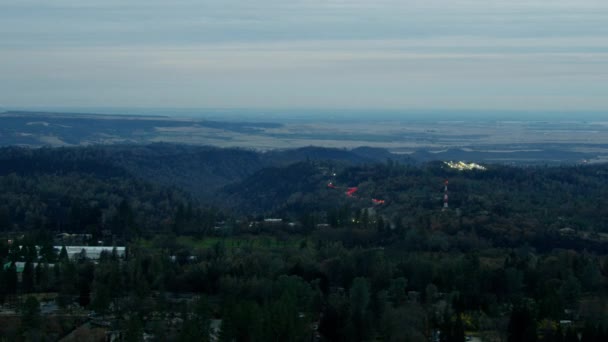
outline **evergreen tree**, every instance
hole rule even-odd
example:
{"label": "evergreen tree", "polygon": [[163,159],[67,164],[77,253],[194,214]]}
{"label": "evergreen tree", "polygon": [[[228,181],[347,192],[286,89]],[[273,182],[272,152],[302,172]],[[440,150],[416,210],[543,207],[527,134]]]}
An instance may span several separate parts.
{"label": "evergreen tree", "polygon": [[91,308],[97,312],[105,314],[109,308],[111,301],[111,295],[109,286],[102,282],[95,282],[93,289],[92,299],[91,304]]}
{"label": "evergreen tree", "polygon": [[0,263],[0,305],[3,304],[7,295],[7,286],[5,272],[3,263]]}
{"label": "evergreen tree", "polygon": [[323,313],[319,326],[319,331],[328,341],[347,341],[347,327],[349,323],[350,314],[349,316],[348,299],[342,294],[330,294],[327,301],[327,306]]}
{"label": "evergreen tree", "polygon": [[264,320],[265,326],[265,336],[268,340],[283,341],[299,341],[307,334],[306,327],[307,318],[305,314],[301,315],[298,309],[295,294],[285,291],[281,297],[273,301],[269,304],[263,307],[265,316]]}
{"label": "evergreen tree", "polygon": [[575,329],[569,328],[566,332],[565,336],[564,337],[564,342],[579,342],[578,336],[574,330]]}
{"label": "evergreen tree", "polygon": [[381,215],[379,215],[377,216],[376,225],[376,230],[381,233],[384,233],[385,231],[385,224],[384,220]]}
{"label": "evergreen tree", "polygon": [[445,315],[440,331],[441,331],[440,338],[441,342],[465,342],[465,336],[464,325],[461,318],[460,314],[456,314],[453,318],[448,316],[448,312],[446,310]]}
{"label": "evergreen tree", "polygon": [[13,242],[9,247],[9,260],[12,262],[22,261],[23,259],[23,252],[22,250],[16,242]]}
{"label": "evergreen tree", "polygon": [[370,221],[369,214],[367,209],[364,209],[361,215],[361,226],[364,228],[368,228],[369,222]]}
{"label": "evergreen tree", "polygon": [[58,305],[62,307],[66,307],[73,302],[73,298],[77,295],[78,276],[78,272],[76,266],[73,262],[68,261],[61,264],[61,276],[58,283],[59,288],[57,300]]}
{"label": "evergreen tree", "polygon": [[537,342],[536,322],[529,308],[524,305],[518,305],[513,308],[508,325],[508,342]]}
{"label": "evergreen tree", "polygon": [[35,280],[35,271],[32,262],[27,262],[25,263],[24,268],[22,274],[22,289],[24,293],[29,293],[33,292],[34,288]]}
{"label": "evergreen tree", "polygon": [[241,300],[227,306],[226,311],[223,316],[223,320],[220,333],[220,341],[224,342],[233,341],[264,341],[269,339],[263,338],[263,334],[261,321],[263,317],[262,311],[257,303],[245,300]]}
{"label": "evergreen tree", "polygon": [[599,331],[598,327],[594,324],[590,322],[587,322],[583,330],[581,338],[581,342],[594,342],[598,341],[599,336],[598,335]]}
{"label": "evergreen tree", "polygon": [[351,310],[351,321],[353,332],[353,339],[357,341],[362,341],[368,338],[371,334],[368,308],[370,301],[370,292],[368,283],[365,278],[355,278],[352,285],[349,293]]}
{"label": "evergreen tree", "polygon": [[35,269],[35,273],[36,277],[35,279],[36,287],[38,290],[43,292],[47,290],[49,286],[49,282],[50,272],[49,267],[47,263],[38,263]]}
{"label": "evergreen tree", "polygon": [[94,266],[92,262],[87,260],[83,262],[78,265],[78,274],[77,287],[79,296],[78,299],[80,305],[84,307],[88,306],[90,302],[90,296],[92,283],[94,276]]}
{"label": "evergreen tree", "polygon": [[28,296],[24,303],[22,307],[21,321],[21,325],[20,329],[25,340],[30,341],[36,341],[40,340],[41,336],[41,330],[42,320],[40,314],[40,305],[37,299],[32,296]]}
{"label": "evergreen tree", "polygon": [[200,296],[194,303],[190,311],[182,313],[184,320],[178,340],[186,342],[191,341],[204,342],[209,341],[210,332],[209,307],[206,298]]}
{"label": "evergreen tree", "polygon": [[6,293],[10,295],[10,294],[14,294],[17,292],[18,278],[15,262],[12,262],[9,267],[6,268],[4,272],[5,283],[6,289]]}
{"label": "evergreen tree", "polygon": [[40,247],[40,256],[42,260],[49,263],[53,263],[56,262],[57,258],[57,254],[52,244],[52,240],[48,239],[43,241]]}
{"label": "evergreen tree", "polygon": [[407,290],[408,280],[403,277],[396,278],[391,281],[388,293],[390,299],[395,306],[399,306],[405,302],[407,295]]}
{"label": "evergreen tree", "polygon": [[451,332],[452,337],[450,341],[451,342],[464,342],[465,340],[465,334],[464,325],[462,320],[461,315],[458,314],[454,323],[452,333]]}
{"label": "evergreen tree", "polygon": [[66,246],[62,246],[58,259],[61,262],[65,262],[69,260],[68,254],[67,251]]}
{"label": "evergreen tree", "polygon": [[125,342],[139,342],[143,341],[143,324],[140,318],[136,315],[132,315],[126,320]]}
{"label": "evergreen tree", "polygon": [[581,286],[579,280],[575,276],[571,275],[564,282],[560,288],[560,295],[565,301],[569,308],[574,308],[576,307],[581,294]]}
{"label": "evergreen tree", "polygon": [[38,257],[38,254],[36,246],[33,242],[29,242],[28,244],[24,244],[22,247],[22,253],[26,262],[33,262],[37,261]]}
{"label": "evergreen tree", "polygon": [[12,224],[10,214],[10,210],[8,206],[4,205],[0,207],[0,231],[10,231],[12,227]]}

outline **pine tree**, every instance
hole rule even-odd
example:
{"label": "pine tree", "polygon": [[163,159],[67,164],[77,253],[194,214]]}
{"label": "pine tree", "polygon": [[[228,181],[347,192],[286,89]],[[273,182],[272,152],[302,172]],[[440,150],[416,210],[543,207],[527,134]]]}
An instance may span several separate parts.
{"label": "pine tree", "polygon": [[508,327],[508,342],[533,342],[537,341],[536,322],[529,309],[526,306],[520,305],[514,308],[511,315]]}
{"label": "pine tree", "polygon": [[197,299],[189,312],[184,312],[182,316],[184,320],[179,337],[179,341],[197,341],[204,342],[209,341],[210,332],[209,309],[206,298],[202,297]]}
{"label": "pine tree", "polygon": [[441,327],[440,342],[465,342],[465,337],[464,325],[461,317],[458,313],[455,318],[448,317],[446,311],[446,316],[444,317],[444,321]]}
{"label": "pine tree", "polygon": [[40,314],[40,305],[37,299],[33,296],[29,296],[25,301],[22,307],[21,324],[20,330],[26,341],[35,341],[40,340],[41,334],[40,329],[42,324],[42,320]]}
{"label": "pine tree", "polygon": [[128,318],[127,323],[125,335],[125,341],[130,342],[138,342],[143,341],[143,324],[140,318],[136,315],[132,315],[132,316]]}
{"label": "pine tree", "polygon": [[0,305],[4,303],[7,293],[7,288],[5,272],[4,270],[3,263],[0,263]]}
{"label": "pine tree", "polygon": [[65,262],[69,260],[69,259],[66,247],[64,246],[62,246],[59,256],[58,260],[61,262]]}
{"label": "pine tree", "polygon": [[368,282],[365,278],[355,278],[352,285],[349,293],[350,297],[351,311],[351,320],[354,340],[362,341],[368,338],[371,333],[369,325],[368,308],[370,300],[370,294]]}
{"label": "pine tree", "polygon": [[578,336],[577,335],[575,331],[571,328],[569,328],[566,332],[565,336],[564,337],[564,342],[579,342]]}
{"label": "pine tree", "polygon": [[6,290],[6,293],[10,295],[10,294],[14,294],[17,292],[18,278],[16,267],[14,262],[12,262],[9,267],[5,269],[4,274]]}
{"label": "pine tree", "polygon": [[35,280],[35,271],[32,263],[28,261],[27,263],[26,261],[22,274],[22,289],[24,293],[29,293],[33,292],[34,288]]}
{"label": "pine tree", "polygon": [[598,340],[598,330],[594,323],[587,322],[583,330],[581,338],[581,342],[594,342]]}

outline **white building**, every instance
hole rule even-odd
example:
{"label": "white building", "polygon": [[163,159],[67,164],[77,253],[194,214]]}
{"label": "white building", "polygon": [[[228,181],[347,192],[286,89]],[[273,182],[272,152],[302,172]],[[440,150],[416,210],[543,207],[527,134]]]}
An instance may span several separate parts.
{"label": "white building", "polygon": [[[88,259],[97,260],[100,258],[102,252],[105,251],[110,254],[116,249],[117,257],[124,258],[126,249],[124,246],[65,246],[67,253],[70,259],[80,256],[84,249],[84,253]],[[63,246],[54,246],[58,253],[60,253]]]}

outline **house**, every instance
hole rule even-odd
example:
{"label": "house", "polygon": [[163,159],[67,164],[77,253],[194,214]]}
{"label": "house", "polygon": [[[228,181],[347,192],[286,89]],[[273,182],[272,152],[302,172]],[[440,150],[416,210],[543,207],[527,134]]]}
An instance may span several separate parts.
{"label": "house", "polygon": [[576,230],[570,227],[564,227],[566,228],[559,229],[560,236],[561,235],[569,236],[576,235]]}
{"label": "house", "polygon": [[60,233],[55,236],[54,241],[55,244],[68,245],[81,245],[86,243],[92,239],[93,235],[91,234],[74,234],[64,233]]}

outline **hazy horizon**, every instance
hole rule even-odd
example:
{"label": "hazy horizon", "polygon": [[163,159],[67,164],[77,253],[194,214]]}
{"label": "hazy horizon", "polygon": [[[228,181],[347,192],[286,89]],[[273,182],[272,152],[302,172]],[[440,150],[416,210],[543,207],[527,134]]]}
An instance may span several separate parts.
{"label": "hazy horizon", "polygon": [[304,109],[282,108],[184,108],[152,107],[148,108],[136,107],[50,107],[46,106],[34,107],[0,107],[0,113],[7,112],[27,112],[103,115],[117,115],[154,116],[174,118],[240,121],[267,121],[278,122],[301,121],[428,121],[560,121],[605,121],[606,115],[605,111],[549,111],[504,110],[412,109],[381,109],[308,108]]}
{"label": "hazy horizon", "polygon": [[599,0],[517,1],[506,2],[497,0],[413,1],[312,0],[291,2],[264,0],[253,3],[243,0],[215,1],[88,1],[60,0],[51,2],[35,0],[8,0],[0,4],[0,75],[0,108],[60,107],[72,108],[283,108],[302,110],[323,108],[331,110],[419,110],[567,112],[608,110],[605,86],[608,70],[608,3]]}

